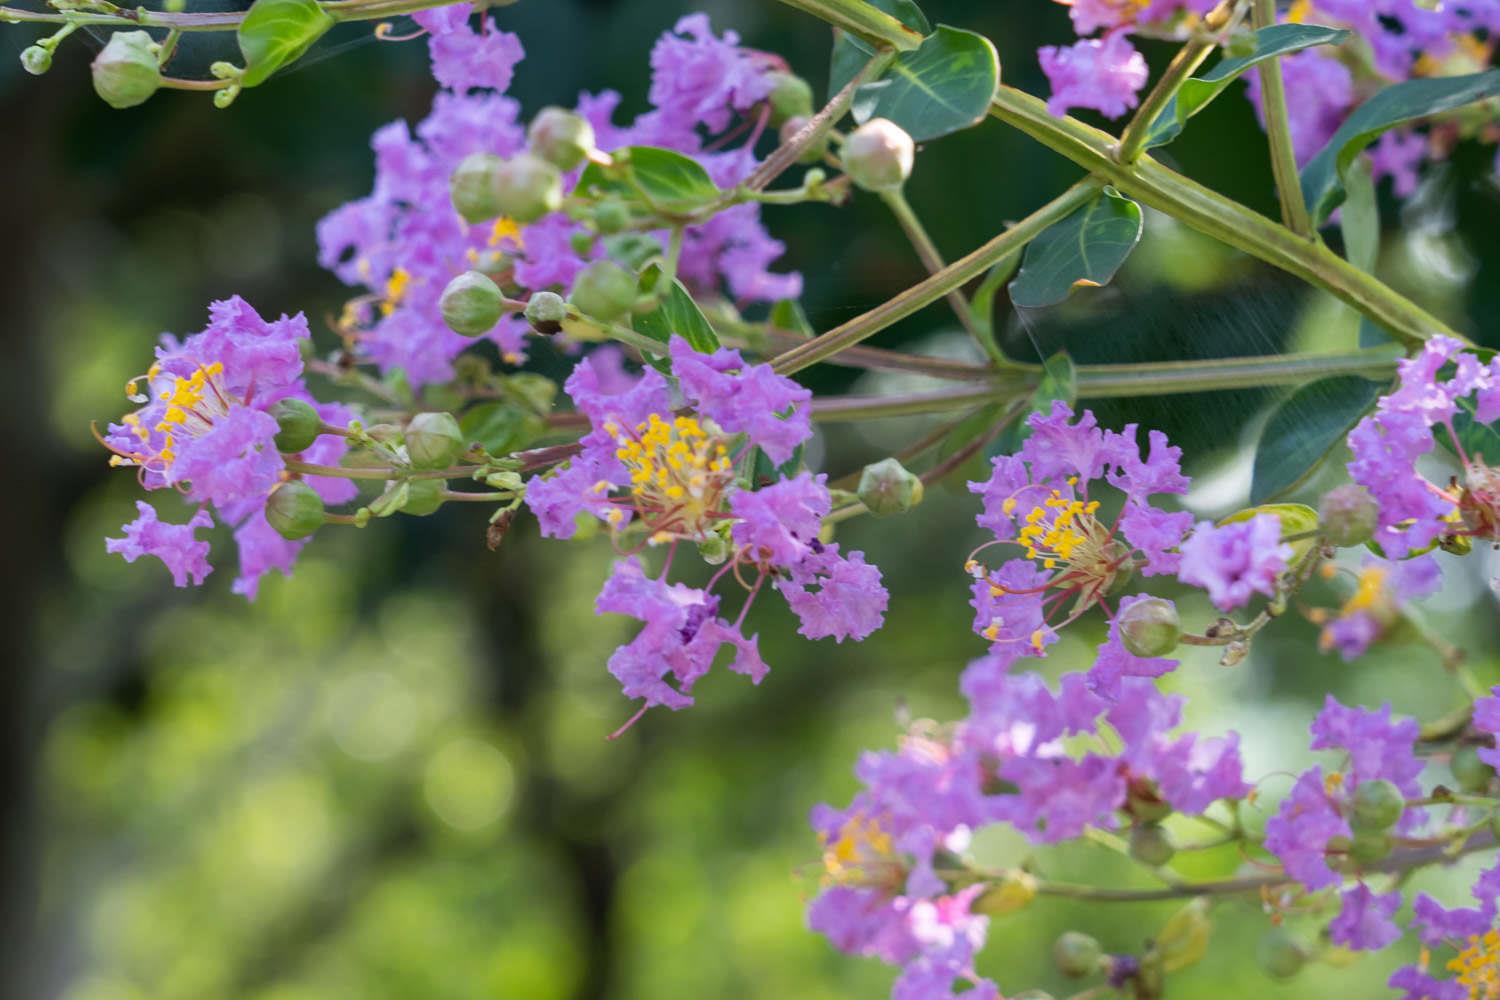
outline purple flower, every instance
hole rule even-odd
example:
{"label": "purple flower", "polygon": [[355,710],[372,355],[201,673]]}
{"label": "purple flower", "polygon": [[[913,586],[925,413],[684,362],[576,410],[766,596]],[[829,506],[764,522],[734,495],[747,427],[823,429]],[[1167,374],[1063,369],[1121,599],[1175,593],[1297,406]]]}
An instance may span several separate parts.
{"label": "purple flower", "polygon": [[1391,988],[1403,991],[1402,1000],[1471,1000],[1471,994],[1469,990],[1455,981],[1440,981],[1430,976],[1421,968],[1414,966],[1405,966],[1393,973],[1387,983]]}
{"label": "purple flower", "polygon": [[1294,549],[1281,542],[1282,525],[1278,516],[1271,514],[1259,514],[1249,519],[1216,526],[1206,521],[1200,522],[1190,537],[1181,546],[1182,559],[1178,577],[1182,582],[1206,588],[1214,605],[1225,612],[1247,604],[1254,591],[1270,597],[1275,594],[1278,577],[1285,571]]}
{"label": "purple flower", "polygon": [[234,539],[238,550],[240,574],[232,586],[233,591],[252,601],[257,597],[261,577],[273,569],[278,570],[285,576],[290,576],[300,550],[307,544],[307,540],[288,540],[272,528],[264,516],[264,508],[260,508],[250,515],[234,532]]}
{"label": "purple flower", "polygon": [[809,411],[810,391],[774,372],[769,364],[748,365],[737,350],[722,349],[710,355],[697,352],[683,338],[674,335],[668,346],[674,372],[695,409],[730,433],[744,433],[777,465],[790,460],[797,446],[811,436]]}
{"label": "purple flower", "polygon": [[641,620],[645,625],[633,640],[616,650],[609,660],[608,669],[621,683],[628,698],[643,698],[647,706],[663,705],[677,710],[693,703],[689,692],[698,679],[707,673],[718,650],[728,641],[737,648],[729,669],[747,675],[757,684],[768,670],[759,657],[754,637],[746,641],[735,628],[716,618],[718,599],[700,590],[647,577],[634,557],[618,561],[596,602],[596,611],[624,614]]}
{"label": "purple flower", "polygon": [[[1500,734],[1500,687],[1494,687],[1488,696],[1477,699],[1474,704],[1473,715],[1473,724],[1476,729],[1492,738]],[[1491,746],[1479,749],[1478,754],[1481,759],[1492,766],[1500,766],[1500,749]]]}
{"label": "purple flower", "polygon": [[1405,199],[1415,193],[1419,183],[1419,172],[1428,155],[1428,142],[1423,134],[1410,130],[1394,130],[1383,135],[1370,151],[1374,179],[1378,180],[1385,177],[1391,178],[1393,192],[1398,198]]}
{"label": "purple flower", "polygon": [[125,537],[105,540],[107,552],[121,555],[130,563],[143,556],[152,556],[161,560],[171,574],[175,586],[200,585],[212,570],[207,561],[210,543],[196,539],[196,529],[212,527],[213,521],[207,510],[200,507],[188,522],[180,525],[160,521],[154,508],[144,501],[136,501],[137,518],[123,527]]}
{"label": "purple flower", "polygon": [[736,545],[749,551],[754,561],[782,567],[794,567],[823,547],[817,542],[823,519],[830,511],[831,501],[825,485],[826,475],[815,476],[804,472],[792,479],[786,479],[754,491],[738,490],[730,497],[729,510],[737,519],[732,529],[732,538]]}
{"label": "purple flower", "polygon": [[444,87],[457,92],[479,89],[507,90],[511,82],[515,65],[523,58],[524,52],[519,38],[513,34],[496,29],[487,14],[481,13],[480,28],[477,32],[471,25],[472,4],[460,3],[451,6],[416,12],[411,16],[430,34],[429,47],[434,78]]}
{"label": "purple flower", "polygon": [[1136,656],[1126,649],[1120,636],[1119,615],[1137,603],[1152,599],[1149,595],[1141,594],[1121,599],[1115,619],[1111,619],[1107,641],[1100,647],[1093,667],[1088,671],[1087,679],[1090,689],[1103,698],[1114,700],[1120,697],[1122,679],[1126,677],[1157,678],[1176,669],[1178,661],[1164,658]]}
{"label": "purple flower", "polygon": [[1051,85],[1052,95],[1048,102],[1048,111],[1060,117],[1073,107],[1092,108],[1111,118],[1119,118],[1138,103],[1137,95],[1149,78],[1149,70],[1144,58],[1122,33],[1112,33],[1101,39],[1082,40],[1069,47],[1045,46],[1038,50],[1040,64]]}
{"label": "purple flower", "polygon": [[1317,890],[1340,884],[1341,878],[1327,865],[1326,852],[1329,841],[1336,837],[1352,838],[1352,831],[1325,789],[1322,769],[1315,767],[1304,772],[1297,780],[1290,795],[1283,801],[1277,813],[1267,821],[1264,847],[1281,861],[1287,875],[1302,883],[1310,890]]}
{"label": "purple flower", "polygon": [[[1280,58],[1287,93],[1296,97],[1287,102],[1290,132],[1295,155],[1299,165],[1306,163],[1329,141],[1355,103],[1354,82],[1349,69],[1340,61],[1317,50],[1308,50]],[[1264,125],[1263,99],[1259,74],[1251,73],[1245,75],[1248,86],[1248,95]]]}
{"label": "purple flower", "polygon": [[1392,719],[1390,704],[1383,705],[1378,711],[1340,704],[1332,695],[1327,695],[1323,708],[1312,723],[1311,750],[1338,749],[1348,752],[1349,776],[1353,784],[1382,779],[1391,781],[1410,797],[1419,796],[1421,791],[1417,781],[1423,766],[1413,751],[1421,729],[1413,718]]}
{"label": "purple flower", "polygon": [[838,544],[829,544],[788,569],[790,575],[776,580],[774,585],[800,620],[798,633],[809,639],[832,638],[841,643],[846,638],[862,640],[881,627],[889,598],[878,568],[865,562],[862,553],[855,551],[841,557]]}
{"label": "purple flower", "polygon": [[834,947],[848,954],[879,958],[891,964],[903,964],[919,949],[911,935],[904,908],[897,909],[892,898],[872,889],[834,885],[826,889],[813,901],[808,912],[808,928],[827,937]]}
{"label": "purple flower", "polygon": [[690,131],[702,124],[715,133],[724,131],[729,124],[731,111],[744,111],[768,96],[774,84],[769,60],[739,46],[739,37],[731,31],[718,38],[713,34],[707,14],[697,13],[683,16],[669,33],[664,34],[653,48],[650,59],[652,74],[649,98],[659,115],[674,125]]}
{"label": "purple flower", "polygon": [[1383,949],[1399,939],[1402,933],[1392,919],[1401,902],[1400,891],[1377,894],[1361,883],[1348,889],[1343,893],[1341,911],[1328,927],[1330,937],[1333,942],[1357,951],[1370,951]]}
{"label": "purple flower", "polygon": [[1405,603],[1434,594],[1441,585],[1441,568],[1430,554],[1396,562],[1368,555],[1358,576],[1355,591],[1335,615],[1326,618],[1321,611],[1315,619],[1324,622],[1319,648],[1337,650],[1346,661],[1355,659],[1399,620]]}

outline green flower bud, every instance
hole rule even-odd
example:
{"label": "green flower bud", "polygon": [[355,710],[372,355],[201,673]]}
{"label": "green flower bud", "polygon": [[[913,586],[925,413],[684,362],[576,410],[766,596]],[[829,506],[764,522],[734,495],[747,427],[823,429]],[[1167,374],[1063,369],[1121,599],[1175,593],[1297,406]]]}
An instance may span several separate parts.
{"label": "green flower bud", "polygon": [[324,522],[324,503],[317,493],[307,484],[298,479],[282,483],[269,497],[265,512],[266,520],[274,530],[288,540],[297,540],[313,534]]}
{"label": "green flower bud", "polygon": [[869,121],[851,133],[844,143],[841,155],[845,171],[856,186],[868,191],[880,192],[900,189],[911,174],[914,162],[914,143],[909,134],[888,119],[878,118]]}
{"label": "green flower bud", "polygon": [[1371,538],[1378,524],[1378,505],[1366,488],[1357,484],[1345,484],[1328,492],[1320,501],[1318,515],[1319,530],[1328,541],[1340,548],[1363,544]]}
{"label": "green flower bud", "polygon": [[813,114],[813,94],[811,86],[802,78],[794,74],[783,72],[773,72],[770,76],[774,81],[772,89],[767,99],[771,110],[771,124],[778,125],[790,119],[800,116],[806,118]]}
{"label": "green flower bud", "polygon": [[92,75],[94,87],[99,96],[113,108],[122,109],[139,105],[151,97],[159,87],[161,79],[157,58],[157,48],[146,31],[114,32],[108,42],[92,62]]}
{"label": "green flower bud", "polygon": [[620,232],[627,228],[630,223],[630,214],[627,204],[617,199],[610,198],[599,202],[594,211],[594,221],[596,229],[601,233],[606,235]]}
{"label": "green flower bud", "polygon": [[563,196],[561,174],[555,165],[534,155],[523,153],[501,163],[494,174],[493,193],[500,212],[521,224],[527,224],[559,209]]}
{"label": "green flower bud", "polygon": [[322,424],[320,416],[312,406],[301,399],[288,398],[280,401],[272,407],[271,414],[277,421],[279,430],[274,440],[278,451],[285,453],[300,452],[311,446],[319,435]]}
{"label": "green flower bud", "polygon": [[1182,633],[1179,615],[1173,603],[1164,598],[1150,597],[1134,603],[1119,613],[1117,622],[1122,643],[1129,652],[1139,657],[1160,657],[1171,653],[1177,646]]}
{"label": "green flower bud", "polygon": [[[798,162],[805,165],[817,163],[821,160],[827,151],[829,140],[828,132],[825,132],[808,145],[799,158]],[[802,128],[808,124],[809,118],[805,116],[796,116],[787,120],[781,127],[779,133],[779,140],[784,144],[789,142]]]}
{"label": "green flower bud", "polygon": [[577,256],[587,258],[591,253],[595,239],[595,234],[581,230],[570,234],[569,239],[570,247]]}
{"label": "green flower bud", "polygon": [[553,335],[561,331],[563,321],[567,315],[567,306],[561,296],[551,291],[534,292],[528,300],[524,314],[532,329],[541,334]]}
{"label": "green flower bud", "polygon": [[569,298],[579,311],[595,319],[606,322],[614,320],[629,311],[637,296],[637,278],[607,258],[593,262],[583,269],[575,279]]}
{"label": "green flower bud", "polygon": [[503,314],[503,294],[493,280],[478,271],[468,271],[453,278],[444,289],[439,304],[445,324],[454,332],[464,336],[477,337],[491,330]]}
{"label": "green flower bud", "polygon": [[528,130],[528,142],[533,153],[563,170],[570,170],[582,163],[595,148],[595,133],[590,123],[579,115],[558,107],[548,107],[541,110],[532,121]]}
{"label": "green flower bud", "polygon": [[1103,952],[1100,943],[1090,935],[1074,931],[1067,931],[1058,937],[1053,947],[1053,957],[1057,968],[1062,974],[1071,978],[1082,978],[1093,974],[1099,970]]}
{"label": "green flower bud", "polygon": [[1158,790],[1153,782],[1136,779],[1131,782],[1127,792],[1126,810],[1138,821],[1157,822],[1172,814],[1173,810],[1169,803],[1161,798]]}
{"label": "green flower bud", "polygon": [[31,45],[22,51],[20,59],[24,70],[33,75],[41,75],[45,73],[52,67],[53,53],[51,49],[40,45]]}
{"label": "green flower bud", "polygon": [[456,419],[448,412],[417,413],[405,427],[405,440],[408,458],[412,466],[419,469],[442,469],[451,466],[464,450],[466,443]]}
{"label": "green flower bud", "polygon": [[879,462],[868,465],[862,471],[857,490],[858,499],[876,516],[905,513],[921,503],[925,488],[920,478],[905,469],[896,458],[888,458]]}
{"label": "green flower bud", "polygon": [[1282,927],[1272,927],[1260,938],[1256,948],[1256,960],[1264,972],[1273,978],[1285,980],[1294,977],[1305,965],[1309,956],[1307,951],[1299,941]]}
{"label": "green flower bud", "polygon": [[488,221],[503,213],[496,194],[496,178],[503,161],[500,157],[487,153],[474,153],[462,159],[449,178],[450,197],[455,210],[470,224]]}
{"label": "green flower bud", "polygon": [[707,565],[716,566],[721,565],[726,561],[731,550],[729,542],[720,534],[713,533],[698,542],[697,548],[700,556]]}
{"label": "green flower bud", "polygon": [[1129,837],[1129,852],[1131,857],[1144,864],[1154,867],[1159,867],[1168,863],[1175,854],[1175,848],[1164,828],[1158,823],[1137,823],[1132,825]]}
{"label": "green flower bud", "polygon": [[444,501],[443,494],[447,485],[442,479],[409,480],[407,499],[401,509],[402,513],[412,516],[428,516],[440,508]]}
{"label": "green flower bud", "polygon": [[1463,791],[1476,794],[1485,792],[1489,789],[1496,773],[1494,768],[1479,758],[1477,748],[1470,746],[1463,746],[1454,751],[1450,759],[1450,769],[1458,785]]}
{"label": "green flower bud", "polygon": [[1348,850],[1348,856],[1360,866],[1376,863],[1388,856],[1393,846],[1393,842],[1389,833],[1384,831],[1368,831],[1356,829]]}
{"label": "green flower bud", "polygon": [[1404,796],[1395,784],[1387,780],[1362,781],[1356,788],[1353,797],[1352,826],[1356,833],[1365,832],[1373,833],[1387,830],[1399,820],[1405,808]]}

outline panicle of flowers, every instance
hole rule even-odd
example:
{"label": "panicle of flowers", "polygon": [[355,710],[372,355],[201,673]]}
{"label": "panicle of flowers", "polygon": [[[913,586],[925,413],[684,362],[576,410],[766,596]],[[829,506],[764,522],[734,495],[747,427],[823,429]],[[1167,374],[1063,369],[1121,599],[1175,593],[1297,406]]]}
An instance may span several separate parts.
{"label": "panicle of flowers", "polygon": [[[1430,339],[1417,356],[1400,361],[1398,389],[1380,399],[1374,413],[1361,420],[1347,439],[1354,457],[1347,467],[1352,479],[1367,489],[1378,505],[1378,525],[1373,538],[1387,557],[1400,559],[1445,540],[1462,538],[1500,542],[1500,475],[1486,463],[1483,454],[1468,454],[1457,430],[1461,404],[1474,397],[1463,417],[1487,424],[1500,416],[1500,389],[1496,383],[1496,361],[1484,365],[1452,338],[1439,336]],[[1435,450],[1434,430],[1446,436],[1458,456],[1462,474],[1441,485],[1427,480],[1417,465]]]}
{"label": "panicle of flowers", "polygon": [[[1190,513],[1164,511],[1149,502],[1155,494],[1184,494],[1189,482],[1180,470],[1180,449],[1170,446],[1162,433],[1150,431],[1148,451],[1142,452],[1134,424],[1119,432],[1102,430],[1089,410],[1076,417],[1069,405],[1057,400],[1048,414],[1034,413],[1026,421],[1031,434],[1016,454],[996,457],[989,480],[968,484],[982,498],[983,510],[976,521],[996,536],[971,554],[966,567],[975,580],[972,590],[976,632],[990,640],[994,653],[1006,660],[1042,653],[1061,627],[1095,605],[1104,605],[1138,572],[1147,576],[1176,573],[1182,557],[1176,551],[1193,522]],[[1112,523],[1104,519],[1096,491],[1105,483],[1124,498]],[[990,571],[976,557],[995,545],[1018,553]]]}
{"label": "panicle of flowers", "polygon": [[[726,642],[736,649],[731,668],[758,682],[766,672],[754,639],[740,632],[752,601],[768,582],[786,599],[807,638],[862,639],[880,626],[888,599],[877,567],[818,538],[832,502],[823,476],[801,472],[752,490],[735,470],[757,447],[774,463],[786,464],[811,433],[807,410],[810,393],[765,365],[750,365],[733,349],[703,355],[678,336],[668,346],[675,380],[649,367],[634,379],[595,354],[580,361],[564,387],[590,425],[577,454],[561,467],[527,482],[525,500],[547,537],[572,538],[582,517],[596,517],[610,529],[618,547],[629,545],[597,601],[598,610],[629,615],[646,623],[640,633],[611,657],[609,667],[630,698],[676,709],[692,704],[691,688]],[[665,582],[677,550],[690,545],[721,565],[705,589]],[[746,594],[733,623],[719,615],[718,583],[733,579]],[[648,546],[666,546],[666,566],[657,578],[647,576],[635,554]]]}
{"label": "panicle of flowers", "polygon": [[[211,304],[208,327],[181,340],[164,334],[149,369],[126,384],[127,398],[141,406],[110,425],[100,440],[112,453],[110,465],[135,468],[139,483],[148,491],[172,489],[197,510],[185,524],[162,522],[152,504],[137,502],[138,519],[124,527],[124,537],[107,540],[107,549],[131,562],[143,556],[157,557],[167,566],[177,587],[201,584],[210,571],[207,542],[196,537],[197,530],[219,522],[233,526],[241,563],[235,591],[253,599],[261,576],[272,568],[288,573],[304,540],[289,541],[266,524],[267,499],[290,478],[276,440],[281,426],[271,409],[287,399],[309,404],[318,418],[329,424],[347,423],[352,414],[339,404],[316,404],[304,385],[301,349],[310,334],[302,314],[268,322],[238,296]],[[314,434],[298,454],[315,464],[337,464],[346,447],[341,436]],[[348,480],[311,476],[305,481],[325,503],[343,503],[355,494]]]}
{"label": "panicle of flowers", "polygon": [[[508,364],[524,363],[527,324],[516,309],[499,310],[473,335],[459,335],[445,323],[440,300],[451,279],[476,270],[519,299],[541,290],[566,290],[590,262],[610,256],[612,246],[599,227],[565,210],[582,170],[526,161],[537,169],[516,183],[537,186],[537,204],[527,219],[502,215],[471,224],[456,210],[450,184],[459,168],[476,157],[492,164],[531,156],[518,102],[505,94],[524,51],[515,35],[496,28],[490,15],[460,4],[419,13],[415,17],[428,34],[434,75],[442,86],[428,114],[414,129],[401,120],[381,128],[373,137],[376,173],[372,194],[336,209],[318,224],[319,261],[347,283],[366,290],[348,304],[339,325],[356,357],[389,372],[399,369],[416,386],[451,380],[454,359],[479,339],[493,341]],[[763,106],[781,60],[740,47],[735,34],[714,35],[704,14],[684,16],[652,51],[651,109],[626,126],[612,122],[620,94],[581,94],[575,112],[592,132],[589,145],[601,155],[631,143],[666,147],[695,157],[719,184],[732,186],[754,169],[757,130],[738,148],[710,148],[708,134],[723,132],[733,117]],[[696,290],[710,295],[725,289],[742,304],[800,295],[801,276],[768,271],[785,247],[762,227],[757,204],[736,205],[685,232],[678,276]],[[623,243],[616,255],[636,253]]]}
{"label": "panicle of flowers", "polygon": [[[1404,608],[1409,602],[1432,595],[1442,586],[1442,572],[1435,558],[1425,554],[1398,562],[1367,555],[1355,579],[1355,585],[1349,597],[1336,610],[1314,609],[1309,617],[1322,627],[1318,646],[1325,651],[1336,650],[1346,662],[1358,657],[1403,619]],[[1330,562],[1322,567],[1325,576],[1334,576],[1338,569]]]}

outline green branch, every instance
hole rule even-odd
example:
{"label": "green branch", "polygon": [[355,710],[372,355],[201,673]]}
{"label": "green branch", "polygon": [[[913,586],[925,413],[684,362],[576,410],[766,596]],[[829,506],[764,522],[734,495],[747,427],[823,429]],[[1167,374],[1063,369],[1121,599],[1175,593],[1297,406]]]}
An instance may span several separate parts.
{"label": "green branch", "polygon": [[810,14],[861,39],[872,46],[890,46],[899,51],[910,51],[919,47],[924,39],[921,34],[864,0],[781,0],[781,2]]}
{"label": "green branch", "polygon": [[[1312,239],[1316,233],[1304,199],[1291,136],[1283,73],[1280,58],[1273,58],[1262,63],[1258,70],[1262,88],[1264,115],[1273,171],[1284,223],[1296,234]],[[1276,24],[1276,0],[1254,0],[1253,25],[1258,30]]]}

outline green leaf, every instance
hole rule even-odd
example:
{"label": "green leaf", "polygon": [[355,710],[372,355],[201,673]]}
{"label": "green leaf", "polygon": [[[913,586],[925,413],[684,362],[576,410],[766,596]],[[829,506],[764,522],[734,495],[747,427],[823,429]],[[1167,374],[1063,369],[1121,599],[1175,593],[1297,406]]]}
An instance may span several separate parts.
{"label": "green leaf", "polygon": [[1017,250],[1008,254],[992,266],[970,299],[970,315],[978,330],[988,339],[994,340],[994,301],[1000,289],[1014,276],[1021,261],[1021,252]]}
{"label": "green leaf", "polygon": [[491,455],[504,455],[527,447],[545,432],[547,422],[536,413],[515,402],[496,401],[479,404],[465,411],[459,418],[459,426],[467,442],[479,442]]}
{"label": "green leaf", "polygon": [[1355,158],[1386,131],[1412,121],[1453,110],[1500,94],[1500,69],[1462,76],[1412,79],[1391,85],[1361,104],[1345,121],[1326,145],[1302,170],[1301,181],[1305,199],[1316,223],[1321,225],[1345,199],[1345,180]]}
{"label": "green leaf", "polygon": [[[831,58],[829,92],[830,97],[843,89],[876,53],[865,41],[841,31],[837,34]],[[892,16],[910,28],[925,36],[931,32],[931,25],[914,0],[867,0],[871,5]]]}
{"label": "green leaf", "polygon": [[[666,344],[673,334],[681,335],[697,352],[712,353],[719,348],[720,342],[713,328],[681,282],[674,280],[672,287],[664,293],[658,306],[649,313],[637,315],[633,318],[633,326],[636,331]],[[663,275],[660,264],[652,263],[641,272],[639,288],[643,295],[654,294]]]}
{"label": "green leaf", "polygon": [[1373,274],[1378,259],[1381,230],[1378,206],[1371,164],[1367,160],[1361,159],[1352,164],[1345,178],[1347,198],[1344,204],[1340,222],[1346,257],[1350,264],[1367,273]]}
{"label": "green leaf", "polygon": [[313,0],[255,0],[237,30],[239,46],[245,61],[245,69],[240,80],[241,86],[250,87],[260,84],[278,69],[299,59],[311,45],[334,25],[334,19]]}
{"label": "green leaf", "polygon": [[629,167],[635,183],[653,207],[673,214],[685,214],[714,202],[721,194],[704,167],[692,158],[673,150],[644,146],[634,146],[627,149]]}
{"label": "green leaf", "polygon": [[1223,59],[1205,75],[1188,79],[1154,121],[1148,134],[1146,148],[1153,148],[1173,141],[1182,131],[1188,119],[1203,109],[1239,76],[1267,60],[1321,45],[1339,44],[1349,36],[1350,31],[1318,25],[1288,23],[1268,26],[1255,32],[1253,49],[1248,55]]}
{"label": "green leaf", "polygon": [[799,444],[787,461],[778,466],[758,446],[754,448],[749,471],[749,485],[753,488],[759,488],[796,475],[802,465],[805,445]]}
{"label": "green leaf", "polygon": [[1375,402],[1382,389],[1382,384],[1354,376],[1336,376],[1323,379],[1303,387],[1282,402],[1271,416],[1262,432],[1254,460],[1250,498],[1252,503],[1260,504],[1290,492],[1306,480],[1328,453],[1342,442],[1353,427]]}
{"label": "green leaf", "polygon": [[[1457,409],[1452,422],[1455,435],[1464,452],[1464,457],[1477,462],[1481,457],[1492,463],[1500,459],[1500,431],[1493,425],[1480,423],[1475,417],[1476,403],[1472,396],[1457,400]],[[1457,455],[1452,438],[1443,427],[1434,427],[1435,437],[1447,450]]]}
{"label": "green leaf", "polygon": [[[1293,503],[1269,503],[1241,510],[1223,518],[1217,523],[1221,526],[1227,524],[1248,521],[1261,514],[1272,514],[1277,516],[1281,523],[1281,534],[1283,539],[1306,534],[1315,530],[1318,524],[1318,512],[1305,504]],[[1317,544],[1317,538],[1307,537],[1289,543],[1293,549],[1292,566],[1298,564]]]}
{"label": "green leaf", "polygon": [[798,301],[794,299],[781,299],[773,303],[769,316],[770,324],[777,329],[800,334],[809,338],[815,336],[815,331]]}
{"label": "green leaf", "polygon": [[577,193],[610,194],[637,201],[644,199],[651,208],[673,215],[688,214],[717,200],[722,194],[703,166],[693,159],[673,150],[647,146],[631,146],[613,151],[614,162],[608,166],[590,162],[581,173],[575,189]]}
{"label": "green leaf", "polygon": [[1027,247],[1021,270],[1009,287],[1012,304],[1022,308],[1039,308],[1060,303],[1079,285],[1097,287],[1109,283],[1140,239],[1143,226],[1142,212],[1138,204],[1107,186],[1088,203],[1042,233]]}
{"label": "green leaf", "polygon": [[1054,401],[1062,401],[1073,407],[1077,398],[1077,378],[1076,367],[1070,356],[1064,351],[1059,351],[1043,363],[1043,374],[1030,399],[1028,412],[1006,429],[987,450],[987,455],[1011,454],[1018,450],[1031,434],[1031,430],[1026,421],[1030,413],[1049,413]]}
{"label": "green leaf", "polygon": [[992,42],[973,32],[940,25],[916,50],[900,54],[880,79],[859,87],[851,109],[856,121],[862,123],[879,116],[890,120],[908,132],[916,142],[930,140],[972,126],[985,117],[999,81],[999,59]]}
{"label": "green leaf", "polygon": [[[1005,414],[1007,407],[1005,403],[989,403],[973,412],[956,425],[939,446],[936,459],[940,464],[972,443],[978,438],[992,430],[994,426]],[[940,480],[943,485],[984,478],[987,459],[981,448]],[[965,489],[960,485],[956,488],[961,492]]]}

